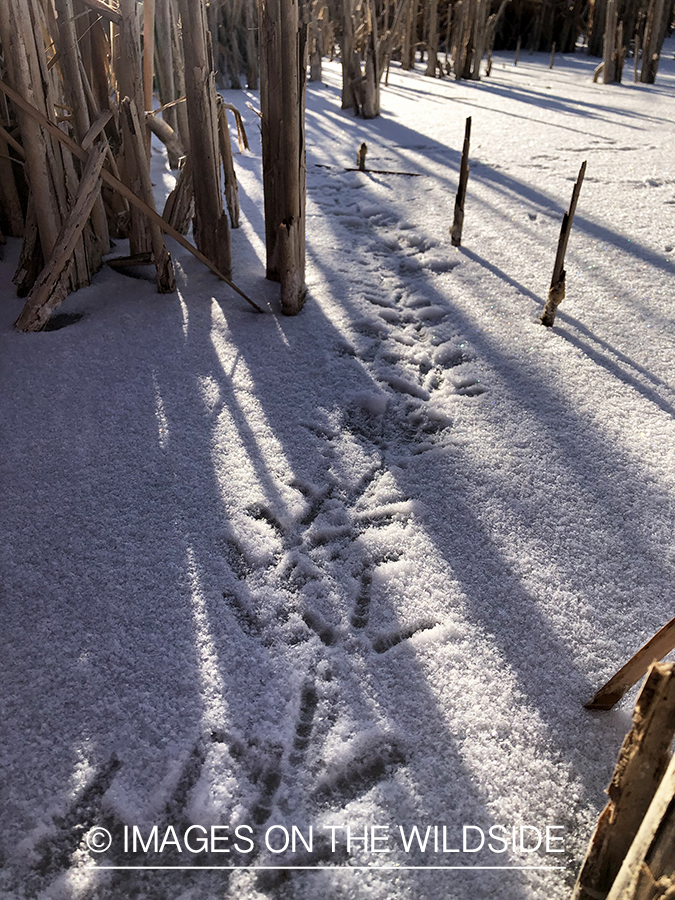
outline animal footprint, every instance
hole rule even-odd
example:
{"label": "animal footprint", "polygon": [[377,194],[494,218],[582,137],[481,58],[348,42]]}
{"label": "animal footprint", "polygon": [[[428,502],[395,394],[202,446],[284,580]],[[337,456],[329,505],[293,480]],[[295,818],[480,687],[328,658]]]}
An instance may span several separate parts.
{"label": "animal footprint", "polygon": [[315,688],[313,684],[308,684],[303,687],[301,697],[300,706],[293,747],[289,760],[292,765],[297,765],[303,761],[311,737],[314,717],[319,698]]}
{"label": "animal footprint", "polygon": [[327,646],[331,646],[336,643],[338,636],[336,631],[332,626],[325,622],[315,613],[306,609],[302,614],[302,618],[307,626],[316,633],[320,640]]}
{"label": "animal footprint", "polygon": [[422,631],[434,628],[439,623],[430,620],[421,622],[410,628],[378,634],[372,641],[374,651],[380,654],[384,653],[402,642],[411,638]]}
{"label": "animal footprint", "polygon": [[372,578],[372,571],[368,568],[363,573],[361,577],[361,586],[354,608],[351,619],[351,623],[354,628],[364,628],[368,623],[370,609]]}
{"label": "animal footprint", "polygon": [[313,793],[314,799],[321,805],[343,805],[364,795],[379,783],[389,777],[401,765],[406,764],[406,755],[400,743],[392,736],[380,736],[376,739],[361,742],[361,746],[355,751],[350,759],[337,766],[330,766],[330,773],[322,780]]}

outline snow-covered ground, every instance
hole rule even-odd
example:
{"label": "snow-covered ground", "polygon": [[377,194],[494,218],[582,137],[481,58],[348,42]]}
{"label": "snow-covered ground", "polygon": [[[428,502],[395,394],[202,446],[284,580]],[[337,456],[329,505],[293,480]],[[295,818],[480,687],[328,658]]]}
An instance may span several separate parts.
{"label": "snow-covered ground", "polygon": [[[628,724],[636,690],[610,713],[589,714],[582,703],[674,613],[675,353],[672,282],[675,239],[675,42],[667,42],[656,86],[591,84],[594,61],[580,55],[561,58],[496,56],[492,76],[478,83],[433,80],[392,67],[379,119],[363,122],[339,107],[339,66],[326,64],[324,83],[307,86],[307,305],[296,319],[278,315],[278,286],[265,281],[259,145],[255,93],[226,92],[244,113],[253,151],[235,155],[244,223],[232,236],[235,282],[271,311],[261,316],[173,243],[179,292],[161,297],[152,283],[104,270],[59,311],[84,316],[61,330],[25,336],[11,327],[21,307],[10,286],[20,242],[8,241],[1,264],[2,588],[0,898],[49,900],[326,898],[559,900],[568,897]],[[567,257],[567,295],[552,331],[538,324],[550,279],[562,214],[583,159],[589,161]],[[462,249],[451,247],[449,233],[467,115],[473,119],[470,179]],[[152,169],[160,202],[174,181],[157,146]],[[368,166],[417,176],[347,172],[365,139]],[[274,853],[284,844],[284,828],[296,838],[296,852]],[[197,865],[234,869],[107,869]],[[101,854],[96,843],[108,829],[113,845]]]}

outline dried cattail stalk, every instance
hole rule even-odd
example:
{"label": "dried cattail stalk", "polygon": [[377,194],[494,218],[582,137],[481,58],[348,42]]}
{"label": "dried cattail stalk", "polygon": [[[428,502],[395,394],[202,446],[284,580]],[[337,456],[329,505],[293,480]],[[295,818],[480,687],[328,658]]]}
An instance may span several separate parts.
{"label": "dried cattail stalk", "polygon": [[580,191],[586,168],[586,160],[581,166],[573,191],[569,209],[564,215],[560,233],[555,263],[547,302],[540,320],[542,324],[548,327],[552,327],[554,323],[558,306],[565,297],[565,287],[566,273],[564,267],[565,255]]}

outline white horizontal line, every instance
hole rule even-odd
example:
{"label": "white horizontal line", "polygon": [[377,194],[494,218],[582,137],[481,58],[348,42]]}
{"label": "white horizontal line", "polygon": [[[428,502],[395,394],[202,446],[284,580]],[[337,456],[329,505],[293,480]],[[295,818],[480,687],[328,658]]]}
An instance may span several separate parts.
{"label": "white horizontal line", "polygon": [[346,871],[351,869],[356,870],[387,870],[391,871],[414,870],[470,870],[563,870],[566,866],[491,866],[471,865],[465,866],[401,865],[331,865],[311,866],[307,865],[283,866],[246,865],[204,866],[197,865],[191,866],[126,866],[94,865],[83,867],[87,869],[104,870],[184,870],[188,871],[197,870],[272,870],[276,871],[299,870],[325,871],[330,870]]}

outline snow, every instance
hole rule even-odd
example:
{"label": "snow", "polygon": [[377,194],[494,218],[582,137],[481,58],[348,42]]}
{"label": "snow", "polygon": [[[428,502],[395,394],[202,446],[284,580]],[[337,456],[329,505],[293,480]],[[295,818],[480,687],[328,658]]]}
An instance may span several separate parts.
{"label": "snow", "polygon": [[[105,270],[58,311],[83,317],[59,330],[24,336],[11,327],[22,306],[11,285],[20,242],[9,240],[0,261],[3,454],[1,458],[3,575],[0,896],[12,900],[311,898],[564,900],[569,895],[626,730],[637,688],[609,713],[589,714],[582,705],[673,613],[675,461],[672,289],[675,42],[669,40],[655,86],[591,84],[594,61],[584,56],[527,56],[495,55],[492,77],[479,83],[432,80],[392,65],[381,118],[366,122],[339,108],[339,65],[326,63],[324,83],[307,86],[307,306],[296,319],[278,315],[278,286],[264,280],[263,220],[256,93],[227,92],[244,117],[253,150],[236,156],[243,226],[232,234],[234,281],[269,311],[261,317],[174,243],[178,294],[158,296],[152,282]],[[540,325],[562,215],[582,161],[589,163],[567,255],[567,294],[552,330]],[[449,236],[466,115],[473,116],[471,166],[462,248],[452,248]],[[227,836],[228,853],[190,853],[175,846],[192,824]],[[164,852],[125,853],[122,835],[136,826],[146,843],[154,825]],[[564,839],[564,853],[520,850],[521,825],[526,846],[535,829]],[[159,145],[154,145],[153,178],[160,204],[174,181]],[[90,869],[95,866],[257,866],[185,871]],[[97,826],[112,832],[111,850],[97,855],[84,839]],[[348,172],[364,139],[369,167],[419,176]],[[283,828],[315,841],[280,854]],[[407,844],[414,826],[441,849]],[[329,866],[322,871],[263,869],[283,865]]]}

